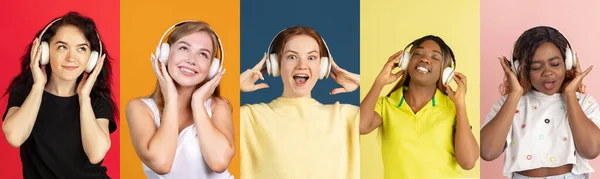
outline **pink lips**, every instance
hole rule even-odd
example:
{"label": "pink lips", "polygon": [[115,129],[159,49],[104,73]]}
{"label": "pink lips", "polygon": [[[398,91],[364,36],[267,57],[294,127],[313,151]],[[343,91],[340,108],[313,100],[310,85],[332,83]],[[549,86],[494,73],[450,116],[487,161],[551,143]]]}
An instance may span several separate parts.
{"label": "pink lips", "polygon": [[552,80],[553,81],[544,81],[544,83],[543,84],[545,89],[548,90],[553,90],[555,87],[556,81]]}
{"label": "pink lips", "polygon": [[183,65],[178,67],[182,74],[183,74],[187,76],[192,76],[197,74],[198,72],[197,70],[192,67],[187,66]]}
{"label": "pink lips", "polygon": [[76,70],[78,67],[79,66],[62,66],[65,70],[72,71]]}
{"label": "pink lips", "polygon": [[307,82],[309,78],[310,78],[308,74],[304,73],[295,73],[297,74],[293,74],[292,76],[297,87],[298,86],[304,86]]}

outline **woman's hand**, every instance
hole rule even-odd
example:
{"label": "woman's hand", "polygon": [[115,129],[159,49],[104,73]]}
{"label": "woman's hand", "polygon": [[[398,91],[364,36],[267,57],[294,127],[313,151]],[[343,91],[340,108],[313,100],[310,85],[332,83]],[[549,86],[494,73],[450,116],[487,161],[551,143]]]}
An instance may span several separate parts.
{"label": "woman's hand", "polygon": [[33,43],[31,48],[30,57],[30,69],[31,69],[34,82],[34,85],[45,86],[45,85],[47,81],[46,70],[46,65],[41,65],[40,62],[41,58],[40,39],[36,38]]}
{"label": "woman's hand", "polygon": [[178,93],[175,85],[172,79],[169,74],[165,64],[160,61],[157,57],[152,54],[151,57],[154,72],[157,77],[161,90],[161,92],[166,103],[167,102],[174,102],[176,101],[178,97]]}
{"label": "woman's hand", "polygon": [[89,96],[97,78],[97,77],[102,69],[106,55],[107,54],[103,54],[95,65],[96,65],[93,70],[91,74],[86,72],[84,72],[83,77],[79,83],[77,87],[77,92],[80,97],[89,97]]}
{"label": "woman's hand", "polygon": [[461,73],[457,72],[456,71],[453,77],[454,81],[457,85],[457,90],[455,91],[448,85],[444,85],[445,89],[446,92],[450,99],[456,104],[464,104],[467,90],[467,80],[465,75]]}
{"label": "woman's hand", "polygon": [[504,71],[508,81],[507,81],[509,84],[509,94],[512,94],[520,96],[523,95],[523,88],[520,84],[517,77],[513,71],[511,69],[509,60],[506,57],[502,56],[504,57],[499,57],[499,60],[502,67]]}
{"label": "woman's hand", "polygon": [[580,87],[582,83],[583,78],[587,76],[590,73],[594,66],[593,65],[587,68],[587,70],[583,72],[581,72],[581,69],[578,57],[576,54],[576,66],[574,69],[574,73],[575,77],[564,87],[563,92],[562,94],[565,95],[573,94],[574,95]]}
{"label": "woman's hand", "polygon": [[261,61],[252,68],[247,70],[240,75],[240,91],[243,92],[252,92],[261,89],[268,88],[269,86],[265,83],[255,84],[258,79],[260,79],[264,80],[264,78],[262,74],[261,69],[265,62],[267,57],[267,56],[266,52],[261,60]]}
{"label": "woman's hand", "polygon": [[334,89],[329,93],[333,95],[341,93],[351,92],[357,89],[360,85],[360,75],[349,72],[339,67],[333,60],[329,61],[332,63],[332,67],[333,73],[330,74],[333,80],[337,83],[341,85],[343,87]]}
{"label": "woman's hand", "polygon": [[400,71],[392,74],[392,70],[397,67],[398,67],[398,63],[397,63],[399,59],[402,55],[403,54],[403,50],[401,50],[390,56],[388,60],[377,77],[375,81],[375,83],[382,86],[393,83],[401,77],[404,71]]}
{"label": "woman's hand", "polygon": [[223,75],[225,73],[225,69],[224,69],[219,72],[210,80],[194,91],[193,95],[192,96],[192,106],[203,105],[205,100],[206,101],[211,97],[215,90],[218,85],[219,85]]}

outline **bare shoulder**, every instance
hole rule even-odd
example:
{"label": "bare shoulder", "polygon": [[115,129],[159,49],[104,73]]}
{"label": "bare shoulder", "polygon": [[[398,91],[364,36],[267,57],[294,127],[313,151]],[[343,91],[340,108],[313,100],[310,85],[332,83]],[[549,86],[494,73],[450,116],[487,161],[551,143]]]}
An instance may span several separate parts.
{"label": "bare shoulder", "polygon": [[126,115],[128,120],[132,119],[133,116],[148,115],[153,116],[152,112],[151,112],[149,107],[140,99],[142,98],[136,98],[129,101],[126,107]]}
{"label": "bare shoulder", "polygon": [[223,110],[232,111],[232,109],[231,102],[227,99],[224,97],[212,97],[211,108],[212,111],[219,111]]}

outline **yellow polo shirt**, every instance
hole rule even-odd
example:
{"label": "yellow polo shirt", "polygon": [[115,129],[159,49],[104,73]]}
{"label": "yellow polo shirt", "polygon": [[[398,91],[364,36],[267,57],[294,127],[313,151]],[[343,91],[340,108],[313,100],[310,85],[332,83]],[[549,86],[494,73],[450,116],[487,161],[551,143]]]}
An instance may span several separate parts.
{"label": "yellow polo shirt", "polygon": [[351,105],[338,103],[327,105],[322,104],[311,98],[278,98],[267,104],[263,103],[241,106],[240,111],[241,138],[240,143],[241,165],[241,178],[248,179],[285,179],[289,178],[308,179],[356,179],[360,178],[359,127],[359,107]]}
{"label": "yellow polo shirt", "polygon": [[462,172],[455,158],[454,152],[453,137],[455,122],[456,111],[453,103],[448,96],[444,95],[441,91],[437,90],[433,98],[419,111],[415,115],[404,99],[403,90],[397,90],[388,97],[383,96],[378,99],[375,110],[382,118],[383,122],[382,127],[382,155],[384,170],[384,178],[394,179],[399,178],[417,178],[421,179],[440,178],[454,178],[463,177]]}

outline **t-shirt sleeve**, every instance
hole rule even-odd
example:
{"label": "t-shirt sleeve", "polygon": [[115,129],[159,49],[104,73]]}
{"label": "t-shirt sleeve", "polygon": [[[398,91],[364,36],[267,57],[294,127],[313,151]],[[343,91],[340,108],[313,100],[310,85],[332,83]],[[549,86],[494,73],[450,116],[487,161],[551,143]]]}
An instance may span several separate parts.
{"label": "t-shirt sleeve", "polygon": [[116,123],[114,119],[113,110],[113,109],[110,105],[109,101],[106,100],[101,98],[97,98],[92,104],[92,109],[93,107],[94,114],[97,119],[102,118],[108,119],[109,121],[109,133],[113,133],[116,129]]}
{"label": "t-shirt sleeve", "polygon": [[[482,128],[490,122],[498,113],[500,109],[506,100],[507,98],[506,94],[505,96],[503,96],[493,105],[491,109],[487,115],[484,123],[482,126]],[[508,133],[508,134],[506,138],[507,143],[510,143],[512,138],[511,139],[512,133],[512,124],[511,126]]]}
{"label": "t-shirt sleeve", "polygon": [[377,101],[376,104],[375,109],[375,113],[376,111],[379,115],[383,117],[382,112],[383,114],[383,107],[386,97],[387,96],[380,96]]}
{"label": "t-shirt sleeve", "polygon": [[590,95],[584,95],[580,102],[582,109],[585,114],[596,126],[600,127],[600,111],[598,102]]}
{"label": "t-shirt sleeve", "polygon": [[486,125],[495,117],[506,100],[507,98],[507,96],[502,96],[492,107],[488,113],[485,120],[484,125],[482,127]]}
{"label": "t-shirt sleeve", "polygon": [[8,104],[6,108],[2,118],[3,120],[4,121],[8,111],[11,107],[19,107],[23,104],[25,99],[26,99],[26,95],[17,93],[10,93],[9,96]]}

